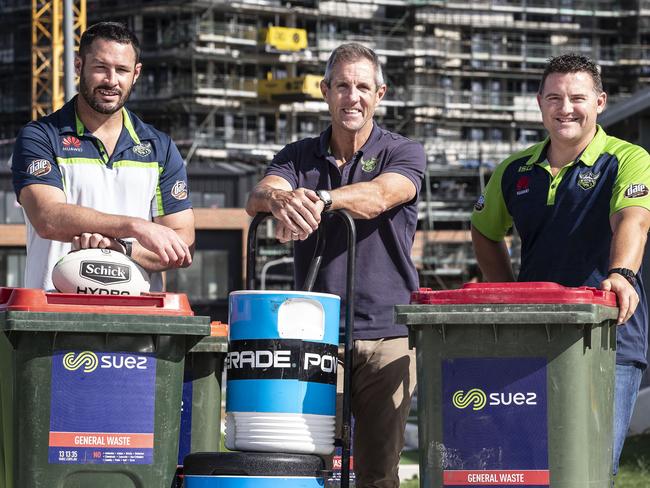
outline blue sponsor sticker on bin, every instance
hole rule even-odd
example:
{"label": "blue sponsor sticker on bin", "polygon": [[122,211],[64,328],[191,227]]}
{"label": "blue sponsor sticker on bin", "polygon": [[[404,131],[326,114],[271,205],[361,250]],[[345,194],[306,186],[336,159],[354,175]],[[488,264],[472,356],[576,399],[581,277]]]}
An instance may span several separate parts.
{"label": "blue sponsor sticker on bin", "polygon": [[56,351],[52,358],[52,382],[49,442],[49,464],[149,464],[153,463],[155,405],[156,360],[153,355],[117,352],[69,351]]}
{"label": "blue sponsor sticker on bin", "polygon": [[179,443],[178,466],[183,465],[184,457],[191,453],[192,431],[193,383],[193,376],[191,370],[187,369],[184,373],[184,377],[182,393],[181,415],[180,428]]}
{"label": "blue sponsor sticker on bin", "polygon": [[442,361],[442,384],[443,442],[441,455],[443,472],[443,486],[514,486],[549,487],[546,358],[456,358]]}

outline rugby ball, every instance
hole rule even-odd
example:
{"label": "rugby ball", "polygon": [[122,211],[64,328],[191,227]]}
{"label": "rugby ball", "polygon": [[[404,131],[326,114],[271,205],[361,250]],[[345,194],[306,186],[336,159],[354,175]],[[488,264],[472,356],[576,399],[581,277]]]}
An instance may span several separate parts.
{"label": "rugby ball", "polygon": [[91,248],[73,251],[61,258],[55,265],[52,272],[52,281],[57,291],[67,293],[73,293],[103,295],[137,295],[150,290],[150,283],[148,274],[140,265],[122,253],[106,249]]}

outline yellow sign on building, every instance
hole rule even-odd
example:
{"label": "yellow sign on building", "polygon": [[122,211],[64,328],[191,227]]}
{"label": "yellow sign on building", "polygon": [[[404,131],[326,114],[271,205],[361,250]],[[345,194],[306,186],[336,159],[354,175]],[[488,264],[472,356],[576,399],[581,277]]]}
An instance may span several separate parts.
{"label": "yellow sign on building", "polygon": [[260,40],[265,46],[266,50],[284,51],[293,52],[303,50],[307,48],[307,31],[304,29],[275,26],[271,26],[260,30]]}
{"label": "yellow sign on building", "polygon": [[320,89],[320,83],[323,76],[315,75],[303,75],[303,76],[280,79],[266,79],[258,81],[258,97],[267,100],[290,101],[300,101],[312,99],[322,99],[322,95]]}

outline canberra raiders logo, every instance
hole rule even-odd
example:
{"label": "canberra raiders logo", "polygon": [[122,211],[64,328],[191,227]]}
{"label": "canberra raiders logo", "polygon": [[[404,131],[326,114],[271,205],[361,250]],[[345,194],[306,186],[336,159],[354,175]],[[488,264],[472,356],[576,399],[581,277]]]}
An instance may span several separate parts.
{"label": "canberra raiders logo", "polygon": [[361,167],[364,172],[370,172],[374,170],[376,168],[377,164],[377,158],[374,157],[367,160],[366,160],[362,158],[361,161]]}
{"label": "canberra raiders logo", "polygon": [[152,151],[152,147],[150,142],[144,142],[137,145],[133,146],[132,151],[138,155],[143,157],[149,155]]}
{"label": "canberra raiders logo", "polygon": [[600,176],[600,173],[594,173],[589,171],[584,173],[580,173],[578,176],[578,186],[584,190],[589,190],[593,188],[596,184]]}

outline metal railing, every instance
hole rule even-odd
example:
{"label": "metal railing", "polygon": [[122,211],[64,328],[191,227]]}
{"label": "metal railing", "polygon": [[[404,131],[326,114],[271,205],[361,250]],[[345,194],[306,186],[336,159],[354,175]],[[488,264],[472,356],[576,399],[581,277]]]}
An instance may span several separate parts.
{"label": "metal railing", "polygon": [[[507,10],[523,12],[533,10],[550,12],[559,11],[567,16],[573,14],[584,15],[588,13],[609,17],[613,15],[619,15],[622,11],[632,15],[631,9],[622,9],[619,3],[608,0],[475,0],[470,3],[473,10],[493,10],[500,11]],[[428,6],[457,9],[468,9],[467,2],[456,0],[410,0],[408,4],[420,6]],[[648,0],[640,0],[643,2]]]}
{"label": "metal railing", "polygon": [[369,36],[341,34],[320,34],[318,38],[318,49],[321,51],[330,52],[339,45],[348,42],[358,42],[376,51],[399,51],[402,56],[409,45],[406,37],[394,37],[378,35],[376,36]]}
{"label": "metal railing", "polygon": [[211,41],[220,40],[231,42],[238,40],[246,44],[257,44],[257,27],[244,24],[227,23],[203,20],[199,22],[175,22],[168,25],[162,32],[162,36],[160,45],[165,46],[175,45],[181,43],[185,43],[203,40]]}
{"label": "metal railing", "polygon": [[374,17],[379,16],[383,9],[380,5],[354,3],[349,4],[338,1],[321,1],[319,3],[319,10],[321,14],[337,16],[341,17],[354,18],[371,19]]}
{"label": "metal railing", "polygon": [[624,45],[606,46],[589,43],[584,43],[579,39],[571,39],[566,42],[554,44],[528,42],[524,43],[507,39],[491,38],[487,36],[464,41],[446,38],[439,38],[431,36],[411,36],[407,50],[407,55],[435,55],[439,57],[484,60],[492,59],[501,61],[528,62],[546,63],[547,59],[564,53],[571,52],[583,54],[600,61],[615,62],[620,58],[633,59],[647,59],[650,51],[650,47],[643,45]]}
{"label": "metal railing", "polygon": [[481,166],[491,168],[511,155],[530,146],[532,142],[507,142],[471,141],[463,140],[439,140],[416,137],[424,146],[431,169],[441,169],[451,166],[458,166],[466,168],[477,168]]}
{"label": "metal railing", "polygon": [[233,76],[221,76],[209,75],[205,73],[198,73],[193,76],[177,76],[162,83],[158,82],[152,77],[142,77],[132,95],[133,100],[169,98],[182,95],[193,95],[202,94],[201,91],[211,90],[215,90],[215,95],[222,96],[226,96],[228,91],[232,92],[247,92],[249,96],[257,95],[257,79]]}
{"label": "metal railing", "polygon": [[[413,106],[431,106],[443,108],[468,108],[476,110],[494,110],[515,112],[539,112],[534,93],[524,94],[517,92],[508,92],[486,89],[482,91],[456,90],[449,88],[433,88],[435,81],[430,85],[415,85],[410,87],[408,91],[410,96],[408,100]],[[419,83],[423,83],[420,79]]]}
{"label": "metal railing", "polygon": [[581,25],[576,22],[562,22],[558,19],[557,21],[521,20],[514,14],[506,12],[485,13],[477,12],[464,13],[452,11],[416,11],[415,16],[417,22],[435,25],[460,26],[469,26],[492,27],[499,29],[508,28],[523,28],[543,30],[550,30],[564,33],[573,32],[577,32],[581,29]]}
{"label": "metal railing", "polygon": [[223,23],[211,21],[203,21],[199,24],[198,35],[205,36],[220,37],[232,39],[238,39],[244,41],[254,41],[256,44],[258,37],[258,29],[254,26],[241,24],[227,23]]}

